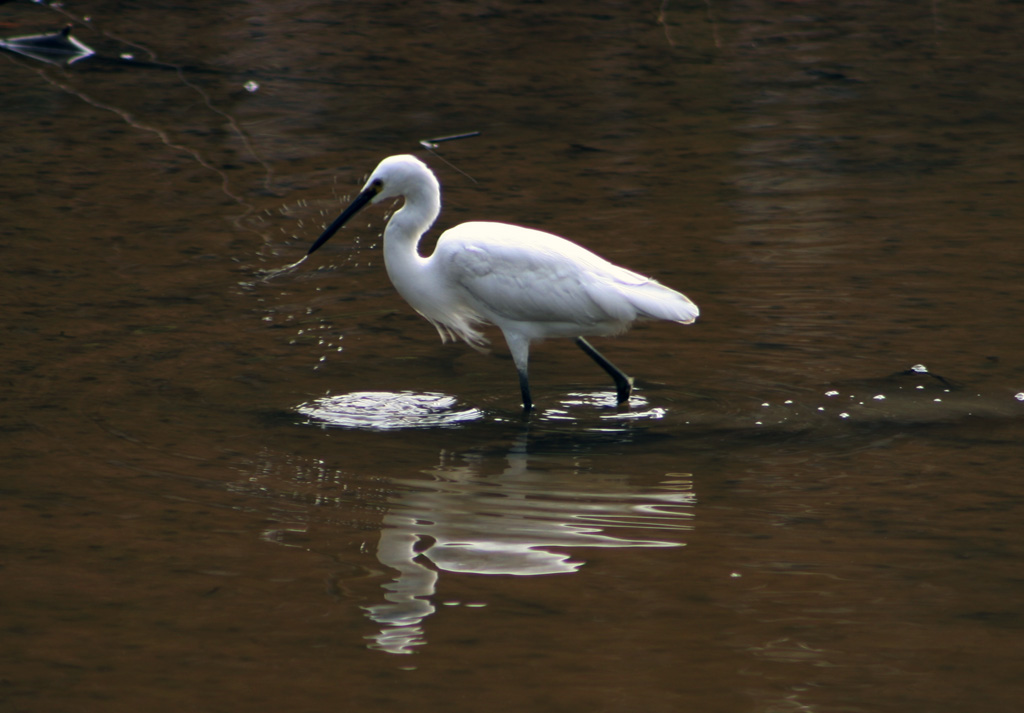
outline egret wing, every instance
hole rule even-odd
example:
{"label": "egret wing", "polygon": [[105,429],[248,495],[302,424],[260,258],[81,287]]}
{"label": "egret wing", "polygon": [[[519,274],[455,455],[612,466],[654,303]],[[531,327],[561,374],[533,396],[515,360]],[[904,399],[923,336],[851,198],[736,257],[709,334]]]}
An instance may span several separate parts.
{"label": "egret wing", "polygon": [[475,302],[474,307],[485,314],[517,322],[574,323],[583,326],[611,322],[627,322],[636,318],[637,311],[620,291],[619,286],[639,286],[651,281],[642,276],[614,265],[578,245],[548,233],[500,223],[466,223],[446,232],[439,241],[434,257],[443,267],[447,279],[465,291],[466,298]]}

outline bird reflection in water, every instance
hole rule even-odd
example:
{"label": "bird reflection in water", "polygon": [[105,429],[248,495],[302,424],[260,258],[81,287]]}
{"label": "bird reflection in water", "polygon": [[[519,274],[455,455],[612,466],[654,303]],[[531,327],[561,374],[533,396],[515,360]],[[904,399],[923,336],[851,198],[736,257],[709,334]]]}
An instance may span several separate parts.
{"label": "bird reflection in water", "polygon": [[[575,469],[531,469],[525,447],[519,446],[506,455],[507,467],[497,475],[481,475],[481,463],[467,459],[456,465],[444,463],[427,473],[434,479],[390,479],[392,488],[376,554],[379,562],[399,574],[384,586],[384,602],[365,607],[369,618],[383,627],[371,639],[370,647],[395,654],[407,654],[426,643],[421,623],[435,611],[434,595],[441,572],[492,575],[531,576],[574,573],[584,564],[576,548],[682,547],[679,532],[690,530],[695,501],[690,474],[670,473],[656,487],[631,485],[626,476],[587,473],[585,481]],[[616,528],[628,528],[632,537],[616,536]],[[637,531],[650,531],[650,537],[636,537]]]}

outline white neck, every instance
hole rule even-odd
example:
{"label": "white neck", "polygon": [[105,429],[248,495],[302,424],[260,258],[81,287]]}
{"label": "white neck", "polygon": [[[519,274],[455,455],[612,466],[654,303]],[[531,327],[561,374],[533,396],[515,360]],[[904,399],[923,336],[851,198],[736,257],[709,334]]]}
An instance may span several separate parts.
{"label": "white neck", "polygon": [[429,258],[422,257],[418,252],[418,245],[423,235],[435,221],[440,211],[440,197],[437,188],[424,187],[424,189],[406,193],[404,205],[391,218],[385,228],[383,250],[386,270],[392,282],[408,302],[418,309],[416,287],[423,284],[417,276],[426,269]]}

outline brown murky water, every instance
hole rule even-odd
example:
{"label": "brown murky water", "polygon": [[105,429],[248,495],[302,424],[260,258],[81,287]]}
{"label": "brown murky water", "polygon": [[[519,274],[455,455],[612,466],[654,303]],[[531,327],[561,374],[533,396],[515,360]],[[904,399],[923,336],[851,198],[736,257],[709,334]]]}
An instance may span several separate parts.
{"label": "brown murky water", "polygon": [[[975,3],[329,3],[7,4],[0,11],[5,36],[30,35],[88,19],[74,34],[100,53],[66,68],[5,52],[2,61],[3,310],[0,701],[4,710],[713,711],[1016,711],[1024,697],[1024,487],[1020,480],[1024,418],[1024,247],[1021,242],[1024,81],[1020,5],[989,0]],[[704,311],[693,328],[654,323],[599,345],[641,385],[628,410],[609,409],[610,383],[567,341],[536,348],[531,371],[539,411],[522,421],[513,367],[499,338],[492,356],[438,342],[435,331],[401,302],[385,278],[378,241],[385,213],[371,209],[320,253],[285,275],[264,275],[296,260],[383,155],[416,151],[436,169],[445,189],[441,228],[470,219],[508,220],[557,232],[688,293]],[[419,140],[475,130],[482,136],[423,150]],[[901,373],[920,363],[941,377]]]}

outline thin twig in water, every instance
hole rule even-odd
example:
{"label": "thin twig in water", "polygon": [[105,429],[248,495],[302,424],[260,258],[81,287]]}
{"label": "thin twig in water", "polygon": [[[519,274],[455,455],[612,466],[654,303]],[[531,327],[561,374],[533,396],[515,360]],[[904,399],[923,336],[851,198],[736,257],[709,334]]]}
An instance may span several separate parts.
{"label": "thin twig in water", "polygon": [[663,27],[666,40],[670,47],[675,48],[677,45],[671,36],[667,21],[666,11],[670,0],[662,0],[662,2],[658,12],[657,23]]}
{"label": "thin twig in water", "polygon": [[450,141],[479,136],[481,132],[479,130],[466,133],[442,137],[421,140],[419,143],[425,148],[429,150],[437,148],[437,144]]}
{"label": "thin twig in water", "polygon": [[479,183],[474,178],[441,156],[435,150],[440,143],[468,138],[476,137],[480,135],[481,131],[473,131],[460,134],[421,140],[420,145],[434,156],[475,184]]}

